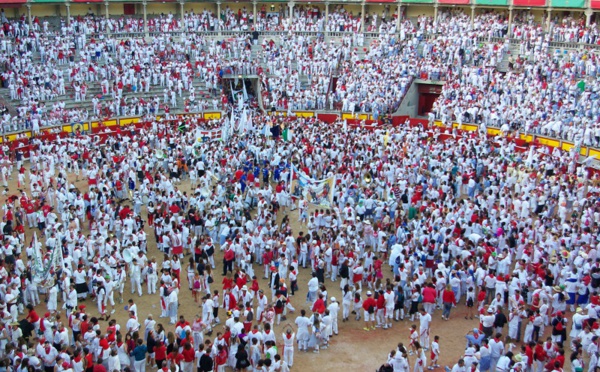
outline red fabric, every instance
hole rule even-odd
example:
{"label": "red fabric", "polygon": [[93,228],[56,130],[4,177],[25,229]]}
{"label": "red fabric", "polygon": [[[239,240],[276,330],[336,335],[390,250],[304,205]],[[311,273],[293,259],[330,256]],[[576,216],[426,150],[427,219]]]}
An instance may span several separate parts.
{"label": "red fabric", "polygon": [[165,360],[166,358],[166,348],[163,343],[163,345],[159,346],[157,346],[154,348],[155,356],[155,360]]}
{"label": "red fabric", "polygon": [[546,0],[514,0],[513,5],[516,6],[528,6],[526,7],[532,6],[541,7],[546,6]]}
{"label": "red fabric", "polygon": [[456,300],[454,292],[451,290],[444,290],[442,296],[443,302],[446,303],[452,303],[456,305]]}
{"label": "red fabric", "polygon": [[318,312],[319,314],[323,314],[325,310],[325,305],[323,299],[320,298],[315,301],[315,302],[312,309],[313,312]]}
{"label": "red fabric", "polygon": [[363,309],[367,311],[368,311],[371,306],[376,307],[377,304],[376,303],[375,299],[371,297],[366,297],[368,298],[364,300],[363,305]]}
{"label": "red fabric", "polygon": [[423,290],[422,294],[424,303],[433,303],[435,302],[436,292],[434,288],[430,287],[425,287]]}
{"label": "red fabric", "polygon": [[184,362],[193,362],[195,358],[195,352],[193,348],[186,349],[185,346],[182,352]]}

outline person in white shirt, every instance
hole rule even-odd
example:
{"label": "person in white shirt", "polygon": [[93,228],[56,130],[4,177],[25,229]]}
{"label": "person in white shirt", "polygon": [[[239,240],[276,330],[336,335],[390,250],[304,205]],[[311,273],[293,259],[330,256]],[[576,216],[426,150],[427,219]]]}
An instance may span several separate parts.
{"label": "person in white shirt", "polygon": [[282,336],[283,342],[284,343],[283,358],[284,362],[290,367],[293,367],[294,350],[295,334],[292,329],[292,325],[288,323],[285,327],[284,326],[285,331]]}
{"label": "person in white shirt", "polygon": [[297,337],[299,350],[302,351],[302,350],[307,351],[308,347],[308,343],[310,335],[309,332],[309,328],[311,324],[310,319],[306,316],[306,312],[303,308],[301,311],[301,315],[296,318],[295,323],[298,329]]}
{"label": "person in white shirt", "polygon": [[330,299],[330,303],[327,308],[330,314],[332,322],[332,332],[336,335],[338,335],[338,315],[340,307],[338,302],[335,297],[331,297]]}
{"label": "person in white shirt", "polygon": [[513,353],[509,351],[504,355],[499,358],[496,364],[496,368],[495,371],[498,372],[508,372],[510,369],[510,365],[513,355]]}
{"label": "person in white shirt", "polygon": [[422,308],[419,315],[420,324],[420,328],[419,332],[420,336],[420,345],[426,349],[429,349],[430,338],[429,333],[430,335],[430,326],[432,318],[430,314]]}
{"label": "person in white shirt", "polygon": [[307,298],[307,302],[312,304],[316,299],[316,295],[319,287],[319,282],[315,272],[312,273],[312,278],[309,280],[307,285],[308,289]]}
{"label": "person in white shirt", "polygon": [[139,330],[140,326],[140,325],[134,312],[133,311],[129,311],[129,318],[126,324],[126,326],[127,332],[131,332],[132,333]]}
{"label": "person in white shirt", "polygon": [[385,327],[387,328],[391,328],[392,326],[392,320],[394,312],[395,298],[395,294],[391,287],[392,286],[388,286],[384,294],[385,306],[385,316],[384,314],[386,324]]}
{"label": "person in white shirt", "polygon": [[455,364],[451,370],[449,367],[445,367],[445,371],[448,372],[466,372],[467,370],[463,359],[459,359],[458,361],[459,362]]}

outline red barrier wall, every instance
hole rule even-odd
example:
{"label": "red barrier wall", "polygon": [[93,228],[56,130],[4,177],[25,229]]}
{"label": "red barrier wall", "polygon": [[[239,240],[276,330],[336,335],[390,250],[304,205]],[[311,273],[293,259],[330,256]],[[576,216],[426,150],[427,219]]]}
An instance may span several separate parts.
{"label": "red barrier wall", "polygon": [[339,115],[335,114],[317,114],[317,119],[324,121],[326,123],[330,124],[334,122],[339,119]]}

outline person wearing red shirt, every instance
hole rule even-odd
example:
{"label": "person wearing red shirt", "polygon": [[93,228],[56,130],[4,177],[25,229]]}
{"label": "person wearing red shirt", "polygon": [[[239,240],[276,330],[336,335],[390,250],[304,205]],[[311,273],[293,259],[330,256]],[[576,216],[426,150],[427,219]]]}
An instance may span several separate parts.
{"label": "person wearing red shirt", "polygon": [[452,290],[450,285],[448,284],[442,293],[443,311],[442,319],[447,320],[448,320],[450,313],[451,310],[453,305],[456,305],[456,298],[454,293]]}
{"label": "person wearing red shirt", "polygon": [[40,318],[38,314],[36,312],[34,308],[30,303],[28,306],[27,304],[28,313],[26,317],[27,320],[34,326],[36,330],[39,328],[39,322]]}
{"label": "person wearing red shirt", "polygon": [[225,366],[227,361],[228,353],[227,355],[227,350],[224,345],[220,344],[216,347],[218,348],[217,356],[216,354],[215,361],[216,371],[219,372],[224,371]]}
{"label": "person wearing red shirt", "polygon": [[374,322],[375,318],[375,311],[377,304],[375,300],[372,296],[371,290],[366,292],[367,298],[363,301],[363,305],[365,324],[364,330],[369,331],[370,329],[374,330],[375,328]]}
{"label": "person wearing red shirt", "polygon": [[480,288],[477,298],[478,308],[478,312],[482,310],[484,307],[485,300],[487,295],[485,286],[482,285]]}
{"label": "person wearing red shirt", "polygon": [[434,309],[436,297],[436,291],[434,286],[431,282],[423,288],[422,293],[422,300],[423,306],[427,313],[432,314]]}
{"label": "person wearing red shirt", "polygon": [[183,371],[190,371],[192,370],[196,360],[195,355],[195,351],[192,346],[190,342],[186,342],[184,345],[183,350],[181,354],[182,358],[182,361],[181,366]]}
{"label": "person wearing red shirt", "polygon": [[162,341],[158,341],[157,345],[154,348],[155,357],[155,361],[157,366],[157,368],[159,368],[163,367],[163,363],[166,368],[167,364],[168,363],[165,363],[166,358],[167,360],[166,347]]}
{"label": "person wearing red shirt", "polygon": [[318,313],[322,315],[324,313],[325,309],[325,304],[323,298],[323,294],[319,294],[318,298],[313,305],[312,310],[313,313]]}
{"label": "person wearing red shirt", "polygon": [[385,325],[385,304],[384,291],[380,289],[376,296],[377,309],[376,316],[377,323],[376,327],[378,328],[381,327]]}
{"label": "person wearing red shirt", "polygon": [[536,362],[537,366],[537,370],[543,370],[544,365],[548,358],[548,356],[543,346],[543,342],[540,340],[535,347],[534,352],[534,358]]}

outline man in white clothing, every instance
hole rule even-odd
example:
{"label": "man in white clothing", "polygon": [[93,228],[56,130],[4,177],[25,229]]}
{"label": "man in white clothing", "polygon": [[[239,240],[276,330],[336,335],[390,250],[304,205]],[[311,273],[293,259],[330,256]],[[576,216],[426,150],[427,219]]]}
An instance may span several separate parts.
{"label": "man in white clothing", "polygon": [[282,336],[283,341],[284,345],[283,358],[284,362],[286,362],[289,367],[293,367],[294,348],[295,334],[292,330],[292,325],[288,323],[285,327],[285,331]]}

